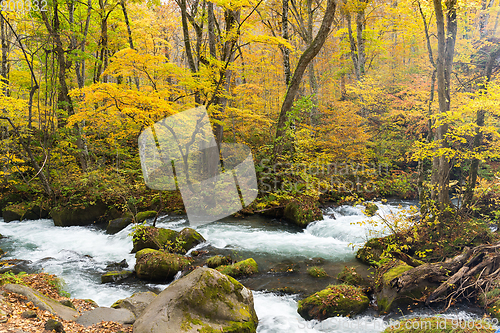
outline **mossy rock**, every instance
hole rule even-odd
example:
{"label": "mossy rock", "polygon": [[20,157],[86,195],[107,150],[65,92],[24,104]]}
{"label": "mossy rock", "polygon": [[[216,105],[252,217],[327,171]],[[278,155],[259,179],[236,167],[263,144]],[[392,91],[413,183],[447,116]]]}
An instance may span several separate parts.
{"label": "mossy rock", "polygon": [[391,325],[382,332],[385,333],[460,333],[493,333],[496,331],[492,328],[492,322],[487,320],[483,321],[479,320],[466,320],[448,319],[437,317],[433,317],[429,318],[414,318],[397,321],[391,321]]}
{"label": "mossy rock", "polygon": [[379,209],[377,205],[373,203],[369,202],[365,203],[365,208],[363,211],[364,214],[369,217],[373,217],[378,210]]}
{"label": "mossy rock", "polygon": [[180,279],[176,280],[171,284],[150,303],[134,324],[134,332],[162,333],[197,332],[219,332],[252,333],[256,332],[258,320],[254,307],[252,292],[233,278],[222,274],[210,268],[200,267]]}
{"label": "mossy rock", "polygon": [[258,265],[252,257],[248,259],[244,260],[231,265],[224,265],[217,267],[217,270],[222,273],[228,275],[232,277],[236,277],[252,275],[258,273]]}
{"label": "mossy rock", "polygon": [[293,200],[288,203],[285,208],[284,213],[284,217],[292,222],[297,225],[304,228],[310,223],[314,221],[323,220],[323,215],[321,211],[318,207],[317,202],[312,198],[304,197],[299,200]]}
{"label": "mossy rock", "polygon": [[82,226],[97,223],[103,222],[107,212],[108,208],[106,204],[102,202],[97,202],[96,204],[88,206],[83,208],[65,207],[61,207],[53,208],[50,212],[50,216],[52,217],[55,226]]}
{"label": "mossy rock", "polygon": [[23,215],[27,214],[25,213],[31,210],[27,203],[20,203],[16,204],[12,204],[7,206],[3,208],[2,213],[4,220],[4,222],[21,221],[23,216]]}
{"label": "mossy rock", "polygon": [[143,211],[145,212],[140,212],[136,214],[135,218],[135,222],[137,223],[141,223],[145,221],[147,219],[156,217],[157,213],[156,211]]}
{"label": "mossy rock", "polygon": [[206,263],[209,268],[215,268],[223,265],[227,265],[231,264],[232,260],[230,256],[229,256],[216,255],[211,257],[206,260]]}
{"label": "mossy rock", "polygon": [[178,238],[181,243],[182,241],[182,247],[185,251],[186,252],[193,248],[197,245],[202,243],[206,241],[202,235],[193,229],[191,228],[185,228],[179,233]]}
{"label": "mossy rock", "polygon": [[362,292],[360,288],[349,285],[341,284],[343,285],[330,285],[327,288],[312,295],[303,300],[299,301],[298,306],[298,312],[304,319],[309,320],[315,319],[318,320],[324,320],[331,317],[340,316],[353,316],[362,312],[368,308],[369,300],[367,296]]}
{"label": "mossy rock", "polygon": [[178,272],[191,263],[189,259],[183,256],[171,253],[169,253],[152,249],[143,249],[136,253],[136,261],[135,270],[138,277],[142,279],[156,281],[166,281],[172,279]]}
{"label": "mossy rock", "polygon": [[172,230],[163,228],[159,228],[148,226],[142,227],[135,232],[133,238],[133,248],[132,253],[135,253],[141,250],[146,248],[158,250],[163,249],[169,245],[174,243],[179,234],[177,231]]}
{"label": "mossy rock", "polygon": [[345,266],[342,271],[338,274],[337,279],[343,283],[355,286],[363,286],[367,285],[367,283],[359,273],[357,272],[355,267],[351,267]]}
{"label": "mossy rock", "polygon": [[324,278],[328,277],[328,275],[323,268],[317,266],[313,266],[313,267],[308,268],[307,273],[311,276],[315,278]]}
{"label": "mossy rock", "polygon": [[389,282],[414,268],[399,260],[394,260],[386,263],[377,270],[376,285],[376,294],[378,309],[381,314],[385,314],[389,312],[393,309],[398,306],[402,307],[414,303],[414,300],[420,299],[425,295],[429,293],[436,288],[436,285],[425,281],[404,292],[400,293],[395,289],[391,287]]}
{"label": "mossy rock", "polygon": [[133,273],[132,271],[124,270],[120,271],[114,271],[108,272],[102,275],[101,276],[101,283],[107,283],[120,281],[125,279],[131,276]]}
{"label": "mossy rock", "polygon": [[383,252],[386,246],[385,242],[385,238],[372,238],[366,242],[364,246],[357,251],[356,258],[362,262],[368,265],[377,266],[377,262],[380,261],[380,256]]}
{"label": "mossy rock", "polygon": [[128,214],[128,215],[109,221],[106,229],[106,233],[109,234],[114,234],[124,229],[133,222],[133,218],[132,215]]}

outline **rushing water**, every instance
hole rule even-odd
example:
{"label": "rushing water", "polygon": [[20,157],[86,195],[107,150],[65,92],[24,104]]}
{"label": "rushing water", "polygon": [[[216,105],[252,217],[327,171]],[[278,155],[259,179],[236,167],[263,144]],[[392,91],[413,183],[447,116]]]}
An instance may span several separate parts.
{"label": "rushing water", "polygon": [[[155,285],[138,282],[117,285],[100,283],[100,275],[105,272],[107,265],[125,259],[131,268],[135,265],[135,257],[130,253],[132,246],[129,227],[114,235],[108,235],[101,229],[93,227],[55,227],[50,219],[5,223],[0,217],[0,234],[7,237],[0,241],[0,247],[7,251],[6,258],[29,259],[34,267],[62,277],[66,283],[66,289],[74,298],[91,298],[102,306],[109,306],[118,299],[127,297],[136,292],[150,289],[161,290],[168,285]],[[299,261],[318,256],[340,267],[354,260],[355,250],[371,236],[386,232],[379,226],[358,223],[367,219],[359,207],[342,206],[325,210],[325,220],[312,223],[304,230],[285,224],[256,216],[241,219],[229,218],[196,228],[208,241],[197,248],[213,248],[231,253],[235,256],[247,257],[252,256],[257,262],[261,271],[265,272],[272,266],[285,260]],[[359,316],[354,319],[341,317],[331,318],[322,322],[303,320],[297,313],[297,297],[292,295],[283,296],[261,291],[254,291],[255,306],[259,319],[258,332],[350,332],[354,331],[380,332],[385,329],[387,322],[372,315]],[[165,216],[157,221],[157,226],[180,230],[189,225],[185,219]],[[409,208],[411,202],[400,205],[378,203],[382,216]],[[477,318],[478,314],[456,311],[448,316],[462,318]],[[303,279],[299,283],[318,283],[311,278],[309,282]]]}

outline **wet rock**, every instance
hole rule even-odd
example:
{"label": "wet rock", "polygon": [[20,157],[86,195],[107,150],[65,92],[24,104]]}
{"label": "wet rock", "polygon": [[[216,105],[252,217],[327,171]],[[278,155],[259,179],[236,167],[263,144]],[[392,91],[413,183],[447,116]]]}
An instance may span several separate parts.
{"label": "wet rock", "polygon": [[26,210],[27,209],[22,206],[18,205],[11,205],[6,207],[2,210],[2,214],[4,221],[5,222],[20,221]]}
{"label": "wet rock", "polygon": [[60,207],[54,208],[50,211],[50,215],[52,216],[55,226],[81,226],[88,225],[99,222],[102,220],[108,210],[107,205],[101,202],[99,202],[94,205],[89,206],[84,208],[64,207]]}
{"label": "wet rock", "polygon": [[156,217],[157,213],[156,211],[146,211],[144,212],[140,212],[136,214],[135,219],[136,223],[141,223],[145,221],[147,219]]}
{"label": "wet rock", "polygon": [[107,283],[120,281],[128,278],[129,277],[133,275],[133,271],[123,270],[121,271],[114,271],[108,272],[106,273],[101,276],[101,283]]}
{"label": "wet rock", "polygon": [[11,272],[15,274],[17,274],[21,272],[29,272],[31,269],[29,265],[31,264],[31,261],[27,260],[15,259],[9,259],[7,260],[1,260],[0,263],[0,274],[6,273],[7,272]]}
{"label": "wet rock", "polygon": [[176,274],[176,273],[191,263],[189,259],[180,255],[151,249],[144,249],[136,253],[136,261],[135,270],[138,277],[142,279],[157,281],[165,281],[173,278]]}
{"label": "wet rock", "polygon": [[218,271],[229,276],[234,277],[246,276],[258,273],[258,265],[252,257],[248,259],[244,260],[231,265],[225,265],[217,267]]}
{"label": "wet rock", "polygon": [[37,316],[37,315],[36,311],[30,310],[26,310],[28,311],[24,311],[21,315],[21,317],[27,319],[32,318],[36,318]]}
{"label": "wet rock", "polygon": [[328,277],[328,275],[324,269],[320,267],[316,266],[314,266],[309,268],[308,267],[307,273],[311,276],[315,278],[324,278]]}
{"label": "wet rock", "polygon": [[296,263],[293,262],[289,260],[285,260],[279,264],[274,267],[270,269],[270,272],[275,273],[287,273],[289,274],[298,272],[300,269],[300,264]]}
{"label": "wet rock", "polygon": [[106,229],[106,233],[109,234],[114,234],[124,229],[133,222],[133,217],[130,215],[127,216],[119,218],[109,221]]}
{"label": "wet rock", "polygon": [[256,331],[258,320],[254,308],[252,292],[232,278],[222,274],[210,268],[200,267],[184,277],[175,281],[160,294],[152,302],[135,322],[133,332],[138,333],[219,332],[230,332],[251,333]]}
{"label": "wet rock", "polygon": [[313,257],[315,258],[310,258],[305,260],[304,263],[308,266],[321,266],[325,264],[326,262],[326,260],[322,258],[318,257]]}
{"label": "wet rock", "polygon": [[127,309],[133,313],[137,318],[141,315],[145,309],[157,296],[154,292],[140,292],[134,294],[128,298],[119,300],[112,305],[111,307],[116,309],[121,308]]}
{"label": "wet rock", "polygon": [[188,251],[197,245],[202,243],[206,241],[203,236],[193,229],[191,228],[184,228],[179,234],[178,236],[179,240],[184,243],[182,243],[182,247],[186,253]]}
{"label": "wet rock", "polygon": [[62,323],[52,319],[49,319],[45,324],[44,326],[45,330],[52,331],[61,332],[59,333],[65,332]]}
{"label": "wet rock", "polygon": [[360,313],[367,309],[369,303],[369,299],[359,288],[348,285],[331,285],[325,289],[314,294],[303,300],[299,301],[298,308],[298,312],[304,319],[309,320],[315,319],[318,320],[323,320],[331,317],[342,316],[352,316]]}
{"label": "wet rock", "polygon": [[126,259],[121,260],[123,261],[112,263],[107,265],[106,268],[110,270],[117,270],[125,268],[128,268],[129,266],[126,260]]}
{"label": "wet rock", "polygon": [[342,282],[350,285],[357,286],[363,286],[367,284],[367,283],[359,273],[357,272],[355,267],[352,267],[344,266],[343,270],[338,274],[337,279]]}
{"label": "wet rock", "polygon": [[60,300],[59,303],[63,305],[71,308],[76,310],[76,308],[71,300]]}
{"label": "wet rock", "polygon": [[229,256],[216,255],[211,257],[206,260],[206,265],[210,268],[214,268],[218,267],[222,265],[226,265],[231,264],[232,261],[230,256]]}
{"label": "wet rock", "polygon": [[15,284],[8,284],[3,287],[8,291],[15,293],[26,296],[28,301],[30,301],[41,310],[49,311],[51,313],[58,316],[64,320],[73,320],[79,315],[77,311],[61,304],[58,302],[48,297],[33,289],[26,286]]}
{"label": "wet rock", "polygon": [[100,323],[102,321],[111,321],[116,322],[122,324],[133,324],[135,321],[135,315],[130,311],[126,309],[116,309],[104,307],[99,307],[84,313],[74,321],[86,327],[96,324]]}
{"label": "wet rock", "polygon": [[318,208],[317,203],[313,198],[304,197],[299,200],[293,200],[288,203],[285,208],[284,213],[284,217],[295,224],[301,227],[305,228],[310,223],[314,221],[323,220],[323,215],[320,209]]}
{"label": "wet rock", "polygon": [[177,231],[172,230],[163,228],[147,227],[142,227],[137,229],[133,236],[133,248],[132,253],[135,253],[141,250],[149,248],[150,249],[160,250],[168,246],[172,247],[176,241],[179,234]]}

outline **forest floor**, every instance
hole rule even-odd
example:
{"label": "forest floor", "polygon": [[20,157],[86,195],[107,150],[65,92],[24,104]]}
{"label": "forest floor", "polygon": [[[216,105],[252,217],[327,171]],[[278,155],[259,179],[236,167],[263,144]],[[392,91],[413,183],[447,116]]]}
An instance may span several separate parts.
{"label": "forest floor", "polygon": [[[83,326],[72,321],[67,321],[61,320],[49,312],[41,310],[32,303],[27,301],[26,297],[18,294],[8,292],[4,288],[0,286],[0,309],[8,315],[4,317],[0,317],[0,333],[21,333],[25,332],[29,333],[50,332],[44,328],[48,320],[52,319],[58,321],[62,324],[64,331],[58,332],[75,333],[114,333],[118,332],[127,333],[132,333],[132,326],[127,326],[112,322],[103,322],[87,327]],[[70,300],[80,314],[95,308],[88,301],[79,299],[72,299],[65,297],[59,295],[58,287],[53,283],[55,276],[43,273],[25,275],[21,277],[22,281],[11,281],[14,282],[20,282],[40,292],[45,295],[58,301],[63,300]],[[32,318],[24,318],[23,315],[26,311],[33,311],[37,314]]]}

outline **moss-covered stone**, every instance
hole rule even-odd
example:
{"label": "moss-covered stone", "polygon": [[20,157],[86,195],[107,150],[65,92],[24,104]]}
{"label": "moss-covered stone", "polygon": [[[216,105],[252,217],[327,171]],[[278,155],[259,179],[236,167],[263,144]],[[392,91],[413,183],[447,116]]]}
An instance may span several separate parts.
{"label": "moss-covered stone", "polygon": [[101,283],[106,283],[115,282],[126,279],[126,278],[130,277],[133,273],[132,271],[124,270],[120,271],[114,271],[108,272],[102,275],[101,278]]}
{"label": "moss-covered stone", "polygon": [[323,268],[315,266],[308,268],[307,273],[311,276],[317,278],[324,278],[328,277],[328,275]]}
{"label": "moss-covered stone", "polygon": [[307,197],[303,197],[299,200],[293,200],[288,203],[285,208],[284,213],[284,217],[292,222],[297,225],[304,228],[310,223],[314,221],[323,220],[323,215],[321,211],[317,205],[317,201],[312,198]]}
{"label": "moss-covered stone", "polygon": [[374,238],[367,241],[363,247],[357,251],[356,258],[364,263],[369,265],[376,266],[378,261],[380,261],[380,256],[383,252],[386,246],[384,238]]}
{"label": "moss-covered stone", "polygon": [[193,229],[191,228],[185,228],[179,233],[178,238],[182,245],[181,245],[185,252],[189,251],[191,249],[197,245],[202,243],[206,241],[203,236]]}
{"label": "moss-covered stone", "polygon": [[10,222],[18,220],[22,220],[22,216],[28,211],[30,210],[30,207],[25,203],[19,203],[17,204],[12,204],[7,206],[3,208],[2,213],[4,220],[4,222]]}
{"label": "moss-covered stone", "polygon": [[351,267],[345,266],[342,271],[338,274],[337,279],[342,282],[350,285],[357,286],[363,286],[367,284],[367,283],[357,271],[355,267]]}
{"label": "moss-covered stone", "polygon": [[490,314],[491,317],[500,320],[500,287],[498,282],[494,288],[485,293],[480,293],[478,296],[478,302],[481,307],[485,308],[486,312]]}
{"label": "moss-covered stone", "polygon": [[102,202],[97,202],[96,204],[88,206],[83,208],[65,207],[59,207],[53,208],[50,212],[52,219],[53,217],[54,225],[59,226],[80,226],[103,222],[108,209],[107,205]]}
{"label": "moss-covered stone", "polygon": [[138,277],[142,279],[157,281],[164,281],[172,279],[178,271],[182,270],[185,267],[190,264],[190,260],[187,258],[180,255],[165,252],[152,249],[144,249],[137,252],[135,270]]}
{"label": "moss-covered stone", "polygon": [[258,273],[258,265],[252,257],[248,259],[244,260],[231,265],[224,265],[217,267],[217,270],[222,273],[234,277],[246,276]]}
{"label": "moss-covered stone", "polygon": [[414,302],[414,300],[422,298],[425,294],[435,289],[435,286],[425,282],[417,286],[410,290],[400,293],[395,289],[391,287],[390,282],[404,273],[414,268],[399,260],[393,260],[382,265],[377,271],[376,284],[376,294],[378,309],[381,314],[385,314],[387,313],[396,306],[403,306]]}
{"label": "moss-covered stone", "polygon": [[137,229],[133,236],[133,248],[132,253],[135,253],[141,250],[146,248],[158,250],[163,249],[170,246],[174,244],[179,234],[178,232],[173,230],[162,228],[158,228],[148,226]]}
{"label": "moss-covered stone", "polygon": [[352,316],[360,313],[367,309],[369,302],[369,298],[360,290],[362,289],[352,286],[343,284],[341,285],[332,285],[323,290],[316,293],[299,302],[298,307],[298,312],[304,319],[309,320],[313,319],[322,320],[336,316]]}
{"label": "moss-covered stone", "polygon": [[255,333],[258,321],[253,305],[253,297],[251,291],[246,288],[233,278],[229,277],[209,268],[201,267],[193,271],[184,277],[175,281],[153,300],[137,320],[134,325],[134,331],[155,333],[204,332],[222,332]]}
{"label": "moss-covered stone", "polygon": [[206,263],[209,268],[215,268],[220,266],[225,265],[231,264],[232,261],[230,256],[229,256],[216,255],[211,257],[206,260]]}
{"label": "moss-covered stone", "polygon": [[145,221],[146,219],[150,218],[154,218],[157,214],[157,212],[155,211],[143,211],[145,212],[140,212],[136,214],[135,218],[135,222],[137,223],[141,223]]}
{"label": "moss-covered stone", "polygon": [[122,230],[132,223],[133,219],[132,215],[128,215],[109,221],[106,229],[106,233],[110,234],[114,234]]}

